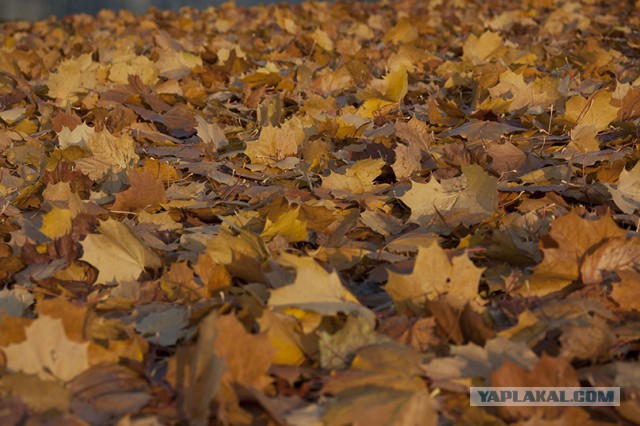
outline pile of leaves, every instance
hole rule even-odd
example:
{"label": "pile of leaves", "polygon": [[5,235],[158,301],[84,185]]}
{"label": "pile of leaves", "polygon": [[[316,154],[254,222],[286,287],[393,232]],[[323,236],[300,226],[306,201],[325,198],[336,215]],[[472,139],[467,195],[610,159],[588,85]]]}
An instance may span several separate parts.
{"label": "pile of leaves", "polygon": [[[0,37],[0,351],[0,424],[160,424],[405,425],[466,424],[563,424],[630,423],[640,419],[640,215],[640,155],[637,150],[640,113],[640,14],[630,1],[406,1],[351,4],[336,2],[170,11],[151,10],[144,16],[109,11],[34,22],[12,21],[1,24]],[[469,407],[468,386],[621,386],[623,397],[620,407]]]}

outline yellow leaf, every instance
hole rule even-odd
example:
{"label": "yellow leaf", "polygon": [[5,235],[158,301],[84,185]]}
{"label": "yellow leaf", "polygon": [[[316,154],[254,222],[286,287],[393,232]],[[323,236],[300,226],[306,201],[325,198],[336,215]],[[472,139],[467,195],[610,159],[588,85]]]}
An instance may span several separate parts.
{"label": "yellow leaf", "polygon": [[97,84],[96,72],[99,66],[99,64],[93,62],[91,53],[87,53],[75,58],[65,60],[58,65],[57,72],[49,75],[48,84],[49,90],[48,95],[57,99],[64,104],[68,101],[75,102],[81,94],[87,93],[88,91],[96,88]]}
{"label": "yellow leaf", "polygon": [[616,119],[620,107],[611,106],[612,92],[605,91],[601,91],[592,96],[589,100],[579,95],[572,97],[566,102],[564,118],[577,126],[589,126],[594,127],[598,132],[606,129],[610,123]]}
{"label": "yellow leaf", "polygon": [[158,76],[158,72],[153,62],[145,56],[129,55],[124,55],[117,58],[112,64],[109,71],[109,80],[121,84],[127,84],[129,76],[132,75],[139,76],[142,82],[147,85],[153,85],[157,82]]}
{"label": "yellow leaf", "polygon": [[373,190],[375,187],[373,180],[379,176],[385,163],[384,159],[366,159],[359,161],[352,165],[342,174],[333,172],[328,176],[322,178],[322,187],[330,190],[335,195],[339,195],[362,194]]}
{"label": "yellow leaf", "polygon": [[312,38],[318,46],[327,51],[333,51],[334,47],[334,43],[326,32],[318,28],[311,34]]}
{"label": "yellow leaf", "polygon": [[262,316],[258,320],[261,330],[266,333],[271,345],[275,350],[273,364],[290,365],[299,365],[304,361],[305,355],[300,346],[299,339],[296,335],[295,328],[299,327],[297,321],[293,318],[287,315],[276,313],[269,310],[264,310]]}
{"label": "yellow leaf", "polygon": [[43,234],[52,239],[57,239],[69,233],[72,228],[72,220],[74,216],[69,209],[55,207],[43,216],[43,223],[40,229]]}
{"label": "yellow leaf", "polygon": [[43,381],[52,377],[68,382],[80,373],[89,368],[87,350],[89,343],[77,343],[70,340],[66,335],[62,320],[49,317],[41,314],[26,330],[26,340],[20,343],[7,346],[3,350],[7,359],[7,368],[14,371],[19,371],[29,374],[37,374]]}
{"label": "yellow leaf", "polygon": [[306,222],[298,219],[299,213],[299,207],[295,209],[291,209],[279,216],[275,223],[268,219],[267,219],[266,224],[261,236],[265,241],[269,241],[277,235],[280,235],[285,238],[288,242],[293,243],[307,240],[308,236]]}
{"label": "yellow leaf", "polygon": [[385,98],[396,103],[402,101],[408,90],[408,74],[406,68],[402,65],[388,74],[383,79],[386,84]]}
{"label": "yellow leaf", "polygon": [[118,137],[111,134],[108,130],[105,129],[100,132],[94,133],[88,136],[87,145],[93,156],[77,160],[76,165],[79,170],[93,180],[97,180],[102,178],[110,172],[116,173],[127,168],[136,162],[139,158],[134,149],[134,142],[131,136],[127,134],[123,134]]}
{"label": "yellow leaf", "polygon": [[300,118],[293,118],[280,127],[267,126],[262,128],[259,139],[253,142],[248,142],[244,153],[250,158],[252,163],[257,164],[269,164],[297,154],[299,148],[305,139],[305,135]]}
{"label": "yellow leaf", "polygon": [[487,31],[479,37],[472,35],[465,41],[463,48],[463,58],[469,60],[474,64],[481,64],[487,62],[491,57],[495,51],[502,47],[502,40],[499,34],[489,31]]}
{"label": "yellow leaf", "polygon": [[424,303],[428,300],[435,300],[446,294],[447,300],[453,307],[461,308],[466,303],[475,299],[477,295],[479,281],[484,269],[476,267],[467,255],[457,256],[450,261],[446,252],[433,240],[428,246],[419,248],[412,274],[400,274],[389,270],[389,280],[385,288],[398,307],[400,311],[412,310],[416,312],[422,312]]}
{"label": "yellow leaf", "polygon": [[81,260],[85,261],[97,268],[99,272],[96,283],[101,284],[124,281],[136,280],[145,268],[158,268],[162,265],[159,257],[143,244],[132,232],[127,225],[112,219],[108,219],[100,224],[99,228],[100,234],[89,234],[82,243],[84,253]]}
{"label": "yellow leaf", "polygon": [[[371,118],[375,117],[379,115],[384,115],[389,109],[395,108],[396,102],[385,99],[374,98],[372,99],[368,99],[357,109],[357,114],[365,118]],[[353,131],[357,130],[354,127]]]}
{"label": "yellow leaf", "polygon": [[277,261],[284,266],[296,268],[296,277],[294,283],[271,291],[269,306],[278,309],[298,308],[330,316],[342,312],[349,314],[358,314],[375,321],[373,313],[361,305],[357,300],[343,285],[335,271],[328,272],[312,258],[299,257],[284,252]]}

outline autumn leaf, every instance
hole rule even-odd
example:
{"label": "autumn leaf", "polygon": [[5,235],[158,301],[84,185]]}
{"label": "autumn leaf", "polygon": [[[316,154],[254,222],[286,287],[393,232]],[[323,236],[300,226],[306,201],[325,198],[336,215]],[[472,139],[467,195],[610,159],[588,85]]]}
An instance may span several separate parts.
{"label": "autumn leaf", "polygon": [[85,123],[81,123],[72,130],[65,126],[62,129],[58,134],[58,142],[61,149],[67,148],[71,146],[86,146],[88,140],[91,135],[95,133],[95,129],[89,126]]}
{"label": "autumn leaf", "polygon": [[279,311],[286,312],[297,309],[314,312],[321,315],[335,315],[341,312],[357,315],[361,315],[372,320],[372,313],[360,304],[357,300],[344,286],[335,272],[328,272],[312,258],[300,257],[283,253],[278,262],[284,266],[295,268],[296,276],[293,283],[271,291],[268,305]]}
{"label": "autumn leaf", "polygon": [[541,296],[561,290],[570,283],[580,278],[580,268],[586,254],[610,238],[624,238],[626,232],[618,227],[608,214],[595,221],[582,219],[575,209],[568,214],[555,220],[548,235],[550,240],[542,245],[543,258],[542,262],[534,268],[534,273],[528,284],[519,290],[525,294],[532,294]]}
{"label": "autumn leaf", "polygon": [[98,269],[98,275],[96,283],[100,284],[114,282],[136,280],[146,268],[154,269],[161,266],[160,258],[141,242],[126,225],[113,219],[109,219],[100,223],[99,234],[90,234],[81,242],[84,253],[81,259],[87,262]]}
{"label": "autumn leaf", "polygon": [[374,179],[380,175],[385,160],[379,159],[365,159],[357,162],[347,168],[344,174],[333,172],[328,176],[322,178],[322,187],[327,189],[337,196],[346,196],[349,194],[362,194],[371,191],[375,189]]}
{"label": "autumn leaf", "polygon": [[41,231],[43,234],[52,239],[59,238],[67,234],[71,231],[73,214],[67,209],[55,207],[43,217],[43,221]]}
{"label": "autumn leaf", "polygon": [[420,419],[420,423],[426,425],[437,425],[438,417],[436,403],[428,394],[419,377],[418,354],[405,347],[389,343],[367,346],[357,351],[349,369],[333,375],[324,388],[325,392],[331,393],[335,397],[328,404],[322,416],[323,423],[333,425],[346,424],[370,424],[382,421],[386,424],[403,425],[415,424],[416,419]]}
{"label": "autumn leaf", "polygon": [[426,184],[413,182],[410,190],[399,198],[411,209],[411,216],[410,221],[428,227],[433,227],[437,230],[450,231],[461,223],[467,225],[476,223],[490,216],[495,211],[497,203],[497,179],[488,175],[477,165],[463,167],[463,176],[438,182],[433,178]]}
{"label": "autumn leaf", "polygon": [[637,270],[640,265],[640,238],[629,238],[619,237],[617,238],[610,238],[585,255],[580,268],[580,275],[584,284],[595,284],[603,282],[608,273],[614,272],[616,273],[625,271],[630,272]]}
{"label": "autumn leaf", "polygon": [[117,173],[128,168],[139,159],[138,155],[134,152],[134,141],[128,134],[124,134],[119,137],[114,136],[106,129],[88,136],[87,145],[93,156],[87,158],[83,158],[76,161],[76,167],[93,180],[99,180],[106,176],[108,172]]}
{"label": "autumn leaf", "polygon": [[158,71],[155,66],[153,61],[145,56],[129,54],[117,57],[112,63],[109,69],[109,80],[121,84],[127,84],[130,75],[133,76],[139,76],[143,84],[149,85],[153,85],[156,83],[158,76]]}
{"label": "autumn leaf", "polygon": [[281,236],[291,243],[303,241],[307,239],[308,234],[306,222],[299,220],[299,207],[294,209],[290,209],[282,214],[272,223],[268,218],[261,236],[265,241],[269,241],[277,235]]}
{"label": "autumn leaf", "polygon": [[116,200],[112,207],[113,210],[124,211],[137,211],[166,202],[165,190],[162,181],[156,178],[149,173],[143,170],[131,170],[128,174],[130,187],[126,190],[116,194]]}
{"label": "autumn leaf", "polygon": [[66,59],[58,65],[56,72],[49,75],[47,84],[49,88],[49,96],[59,100],[63,105],[68,101],[75,102],[82,95],[93,89],[95,89],[98,83],[96,76],[96,72],[100,65],[92,61],[91,54],[87,53],[72,59]]}
{"label": "autumn leaf", "polygon": [[89,367],[88,360],[88,342],[80,343],[70,341],[66,335],[61,320],[42,315],[26,328],[26,340],[20,343],[10,345],[2,348],[7,359],[7,367],[11,370],[31,374],[36,374],[43,380],[54,378],[64,381],[69,381]]}
{"label": "autumn leaf", "polygon": [[638,163],[629,171],[623,169],[620,174],[617,185],[614,186],[606,183],[605,184],[612,196],[614,202],[618,208],[627,214],[633,214],[636,210],[640,209],[640,163]]}
{"label": "autumn leaf", "polygon": [[[537,364],[530,371],[507,361],[498,369],[491,374],[491,386],[523,386],[526,382],[526,386],[553,387],[579,387],[578,375],[569,362],[562,358],[553,358],[548,355],[543,354]],[[499,407],[510,417],[517,418],[526,418],[536,415],[548,420],[554,419],[560,416],[566,408],[557,406],[540,407],[530,406]]]}
{"label": "autumn leaf", "polygon": [[460,308],[477,297],[479,279],[484,269],[475,267],[468,257],[464,255],[454,257],[450,260],[446,252],[434,241],[427,246],[419,248],[415,263],[411,274],[400,274],[389,270],[389,279],[385,289],[392,298],[401,312],[421,312],[426,301],[435,300],[443,296],[454,306]]}
{"label": "autumn leaf", "polygon": [[219,149],[228,145],[228,140],[224,132],[217,124],[207,122],[201,115],[196,115],[197,126],[196,127],[197,134],[204,142],[208,144],[212,144],[215,149]]}
{"label": "autumn leaf", "polygon": [[248,142],[245,154],[251,159],[252,163],[259,164],[268,164],[285,159],[287,157],[296,155],[301,145],[305,139],[305,134],[299,119],[291,119],[285,123],[280,127],[267,126],[262,128],[259,139],[253,142]]}
{"label": "autumn leaf", "polygon": [[468,37],[463,46],[463,58],[467,59],[475,64],[479,64],[485,62],[502,46],[503,42],[499,34],[490,31],[486,31],[479,37],[473,34]]}
{"label": "autumn leaf", "polygon": [[489,89],[489,93],[495,98],[500,97],[511,100],[508,111],[517,111],[523,108],[533,109],[534,108],[540,111],[544,111],[548,108],[553,105],[558,98],[559,94],[557,87],[559,83],[556,79],[550,78],[540,78],[529,83],[525,82],[523,74],[517,74],[510,70],[507,70],[500,74],[499,83]]}

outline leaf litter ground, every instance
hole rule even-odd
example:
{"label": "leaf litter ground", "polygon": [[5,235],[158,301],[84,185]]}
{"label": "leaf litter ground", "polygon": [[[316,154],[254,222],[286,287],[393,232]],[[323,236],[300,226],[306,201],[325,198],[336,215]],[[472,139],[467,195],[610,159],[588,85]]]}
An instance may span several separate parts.
{"label": "leaf litter ground", "polygon": [[[640,113],[640,14],[631,2],[529,0],[522,2],[407,2],[313,3],[236,8],[231,4],[206,10],[150,11],[144,16],[110,11],[35,22],[5,21],[0,32],[1,256],[0,260],[1,424],[289,424],[575,424],[632,423],[640,418],[640,302],[640,166],[637,148]],[[621,386],[623,403],[615,408],[545,407],[470,408],[467,388],[472,385],[511,386]]]}

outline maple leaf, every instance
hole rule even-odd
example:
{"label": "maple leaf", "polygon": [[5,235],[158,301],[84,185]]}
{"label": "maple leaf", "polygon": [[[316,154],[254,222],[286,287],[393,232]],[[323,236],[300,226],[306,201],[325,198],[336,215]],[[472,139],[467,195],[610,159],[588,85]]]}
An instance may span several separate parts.
{"label": "maple leaf", "polygon": [[298,323],[296,319],[288,315],[282,313],[269,310],[264,310],[262,315],[258,321],[261,330],[265,332],[274,351],[273,363],[281,365],[298,365],[303,363],[305,359],[304,344],[299,333]]}
{"label": "maple leaf", "polygon": [[323,368],[329,368],[336,369],[345,367],[353,354],[362,347],[390,341],[387,337],[375,333],[372,323],[366,318],[359,316],[349,316],[346,323],[338,332],[330,333],[320,330],[319,337],[320,363]]}
{"label": "maple leaf", "polygon": [[557,90],[559,80],[548,77],[535,79],[533,82],[525,83],[523,74],[518,74],[508,69],[500,74],[500,83],[488,89],[491,96],[495,98],[500,97],[511,100],[508,110],[510,112],[517,111],[523,108],[528,108],[530,112],[540,112],[544,111],[554,103],[558,98],[560,94]]}
{"label": "maple leaf", "polygon": [[518,289],[521,293],[541,296],[561,290],[568,284],[580,278],[580,268],[586,253],[611,238],[624,238],[626,234],[624,230],[618,227],[608,214],[595,221],[582,219],[576,210],[572,210],[571,212],[555,220],[548,235],[549,239],[543,241],[542,245],[543,259],[541,263],[534,268],[534,273],[530,279],[529,284]]}
{"label": "maple leaf", "polygon": [[640,238],[620,238],[610,238],[595,249],[586,254],[580,267],[580,275],[584,284],[594,284],[601,283],[604,279],[607,272],[635,271],[640,267]]}
{"label": "maple leaf", "polygon": [[219,126],[214,123],[210,123],[201,116],[196,114],[195,118],[197,122],[196,130],[198,135],[204,142],[208,144],[212,144],[216,150],[224,147],[228,144],[228,140],[223,130]]}
{"label": "maple leaf", "polygon": [[171,49],[164,49],[159,52],[159,59],[154,63],[158,71],[158,75],[166,78],[178,80],[184,77],[190,73],[192,69],[203,64],[202,59],[199,55],[186,51],[182,51]]}
{"label": "maple leaf", "polygon": [[470,60],[473,64],[480,64],[486,62],[496,51],[502,47],[503,41],[499,34],[490,31],[486,31],[479,37],[472,34],[466,40],[463,47],[463,58]]}
{"label": "maple leaf", "polygon": [[434,138],[426,123],[420,120],[414,115],[408,122],[398,121],[394,122],[395,135],[407,142],[410,147],[415,147],[423,151],[428,151]]}
{"label": "maple leaf", "polygon": [[87,147],[91,150],[92,156],[88,158],[83,158],[76,161],[76,167],[93,180],[98,180],[106,176],[108,172],[115,173],[126,169],[138,161],[139,157],[134,150],[134,140],[127,134],[123,134],[119,137],[112,135],[108,130],[104,129],[89,136],[87,143]]}
{"label": "maple leaf", "polygon": [[619,107],[611,105],[612,93],[605,91],[599,91],[587,99],[579,95],[571,98],[566,102],[565,109],[564,119],[575,124],[571,131],[571,141],[568,146],[569,149],[580,152],[591,152],[599,150],[599,142],[596,138],[599,132],[606,129],[609,125],[618,115]]}
{"label": "maple leaf", "polygon": [[43,234],[52,239],[59,238],[71,232],[73,215],[69,209],[55,207],[44,215],[42,225],[40,229]]}
{"label": "maple leaf", "polygon": [[139,76],[143,84],[148,85],[153,85],[157,82],[158,76],[158,71],[155,66],[154,62],[145,56],[130,54],[118,56],[111,64],[109,70],[109,80],[121,84],[128,84],[129,80],[129,76]]}
{"label": "maple leaf", "polygon": [[284,237],[288,242],[293,243],[307,240],[308,235],[306,222],[298,219],[300,207],[283,212],[274,222],[267,218],[264,229],[260,236],[266,241],[269,241],[277,235]]}
{"label": "maple leaf", "polygon": [[636,210],[640,209],[640,163],[638,163],[629,171],[623,169],[620,174],[617,185],[614,186],[606,183],[605,184],[612,196],[614,202],[618,208],[627,214],[633,214]]}
{"label": "maple leaf", "polygon": [[36,374],[43,380],[54,378],[64,381],[69,381],[89,367],[88,360],[88,342],[80,343],[70,341],[66,335],[62,320],[42,315],[26,328],[26,340],[3,348],[7,361],[7,366],[10,370],[23,372],[29,374]]}
{"label": "maple leaf", "polygon": [[363,194],[373,190],[377,187],[372,181],[381,174],[385,161],[382,159],[366,159],[358,161],[347,168],[344,174],[340,174],[332,171],[330,175],[322,178],[322,187],[331,191],[335,196],[344,197],[353,194]]}
{"label": "maple leaf", "polygon": [[239,320],[234,315],[218,316],[216,322],[217,334],[214,345],[214,350],[218,356],[222,358],[228,371],[228,378],[222,378],[247,387],[252,386],[258,389],[262,389],[272,381],[267,372],[272,363],[274,352],[268,338],[265,334],[252,334],[247,331]]}
{"label": "maple leaf", "polygon": [[100,224],[99,228],[100,234],[90,234],[81,242],[84,254],[80,260],[85,261],[98,269],[98,275],[96,283],[101,284],[124,281],[136,280],[146,267],[152,269],[161,267],[160,258],[142,243],[132,232],[127,225],[112,219],[108,219]]}
{"label": "maple leaf", "polygon": [[323,315],[335,315],[342,312],[354,315],[360,315],[373,320],[373,314],[359,303],[355,297],[345,288],[336,272],[328,272],[323,268],[312,258],[298,257],[284,252],[277,261],[284,266],[293,267],[296,271],[296,277],[293,283],[271,291],[268,305],[283,312],[293,308],[314,312]]}
{"label": "maple leaf", "polygon": [[483,268],[477,268],[466,255],[457,256],[450,260],[446,252],[433,240],[429,245],[419,248],[415,263],[411,274],[402,274],[391,271],[385,289],[394,301],[401,312],[409,310],[419,313],[423,311],[423,305],[428,300],[435,300],[444,295],[449,302],[455,307],[461,308],[465,304],[474,300],[477,296],[479,281],[483,272]]}
{"label": "maple leaf", "polygon": [[244,152],[251,160],[255,164],[270,164],[276,161],[282,160],[287,157],[296,155],[299,148],[305,139],[305,134],[299,119],[293,118],[285,123],[280,127],[267,126],[262,128],[259,139],[253,142],[247,142],[247,147]]}
{"label": "maple leaf", "polygon": [[[491,386],[528,386],[551,387],[579,387],[578,374],[567,360],[563,358],[553,358],[544,353],[537,364],[530,370],[524,368],[508,361],[491,374]],[[553,406],[542,407],[530,406],[512,406],[499,408],[515,418],[527,418],[535,414],[542,415],[546,420],[557,418],[564,411],[565,407]]]}
{"label": "maple leaf", "polygon": [[94,128],[89,126],[85,123],[82,123],[71,130],[67,127],[63,126],[61,131],[57,133],[59,146],[63,149],[72,146],[86,146],[87,141],[91,135],[95,132]]}
{"label": "maple leaf", "polygon": [[497,206],[497,178],[487,175],[479,165],[463,166],[463,176],[438,182],[433,178],[426,184],[412,182],[412,188],[399,198],[411,209],[410,221],[425,226],[430,227],[439,232],[449,232],[459,224],[471,225],[477,223],[493,214]]}
{"label": "maple leaf", "polygon": [[325,393],[331,394],[333,398],[327,405],[322,415],[322,424],[335,425],[350,424],[359,425],[381,423],[399,425],[413,425],[418,418],[421,425],[436,425],[438,421],[437,405],[431,398],[420,379],[419,354],[406,347],[392,343],[384,343],[362,347],[357,351],[348,370],[339,372],[331,376],[323,389]]}
{"label": "maple leaf", "polygon": [[67,101],[74,102],[79,99],[80,95],[87,93],[87,91],[95,89],[98,83],[96,76],[96,72],[99,68],[99,64],[93,62],[91,53],[85,53],[73,59],[66,59],[59,64],[55,73],[50,74],[48,79],[49,95],[56,99],[64,105]]}
{"label": "maple leaf", "polygon": [[18,398],[28,406],[30,410],[39,413],[65,412],[69,409],[70,401],[70,394],[67,388],[59,382],[50,380],[43,380],[36,376],[20,373],[13,374],[9,373],[0,378],[0,392],[6,399],[6,395],[11,395],[11,398]]}
{"label": "maple leaf", "polygon": [[128,175],[130,186],[127,190],[116,194],[116,200],[112,207],[113,210],[120,211],[138,211],[150,206],[154,206],[166,202],[165,190],[162,181],[156,178],[149,172],[142,170],[130,170]]}
{"label": "maple leaf", "polygon": [[564,119],[578,126],[593,127],[598,131],[606,129],[609,124],[616,119],[619,108],[611,105],[612,93],[607,91],[598,91],[588,99],[579,95],[572,97],[566,101]]}
{"label": "maple leaf", "polygon": [[633,310],[640,311],[640,295],[638,286],[638,282],[640,282],[640,275],[638,272],[625,270],[618,270],[616,273],[621,281],[612,283],[612,288],[610,296],[623,310]]}

